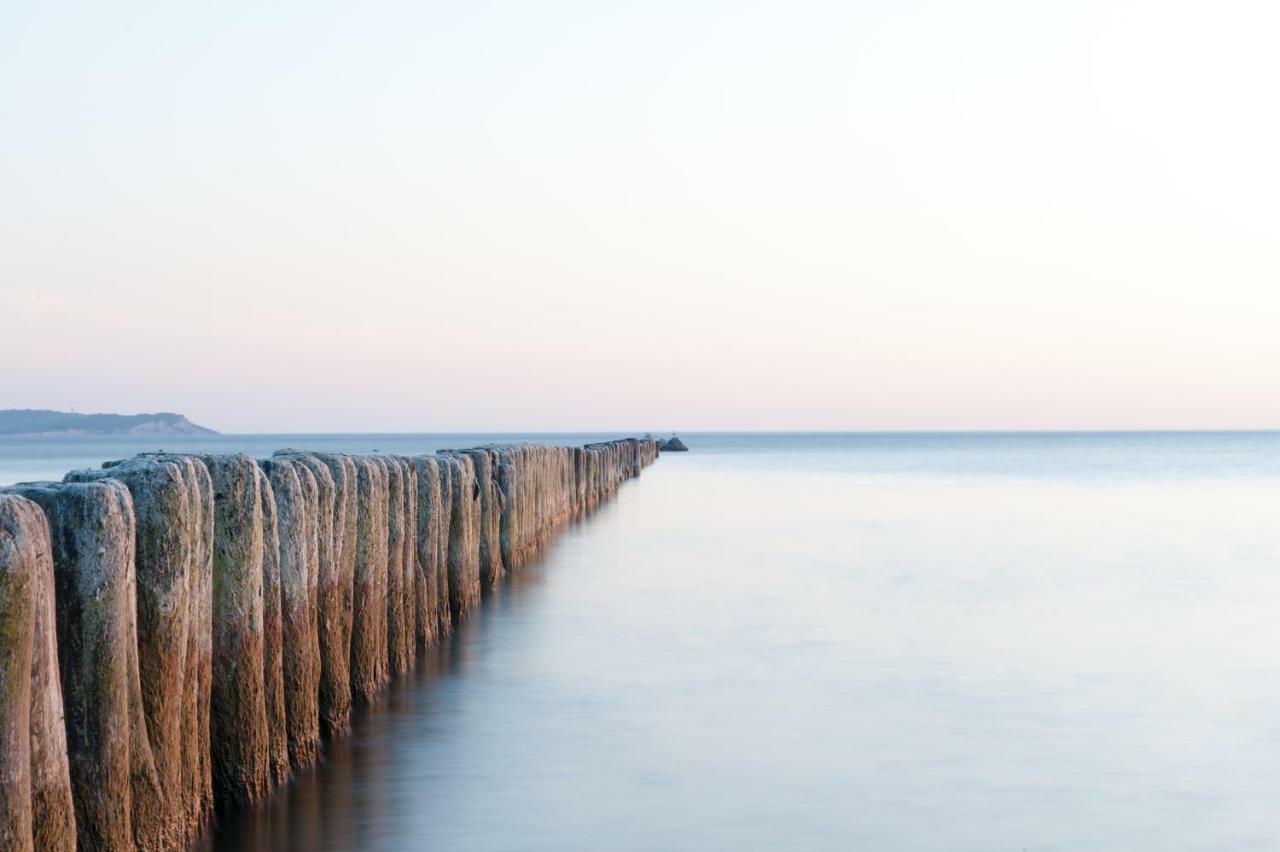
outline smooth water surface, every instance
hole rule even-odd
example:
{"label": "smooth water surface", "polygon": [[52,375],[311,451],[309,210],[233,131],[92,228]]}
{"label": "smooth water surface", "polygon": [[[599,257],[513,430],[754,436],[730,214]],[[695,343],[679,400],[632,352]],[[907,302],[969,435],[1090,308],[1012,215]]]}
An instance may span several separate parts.
{"label": "smooth water surface", "polygon": [[[673,850],[1274,850],[1280,846],[1280,436],[1273,433],[1168,433],[1162,434],[814,435],[685,435],[692,453],[664,456],[596,515],[563,531],[539,562],[502,587],[453,639],[358,717],[352,737],[329,745],[326,762],[257,811],[225,822],[210,844],[217,849]],[[0,455],[0,482],[14,460]]]}

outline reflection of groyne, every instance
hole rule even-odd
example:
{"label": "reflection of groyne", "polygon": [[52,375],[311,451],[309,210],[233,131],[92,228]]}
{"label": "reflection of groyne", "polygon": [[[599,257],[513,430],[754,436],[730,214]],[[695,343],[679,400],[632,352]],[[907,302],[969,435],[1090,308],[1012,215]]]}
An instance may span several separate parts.
{"label": "reflection of groyne", "polygon": [[573,449],[526,444],[491,446],[412,457],[338,455],[285,450],[260,463],[246,456],[145,455],[70,474],[60,483],[25,484],[0,490],[0,850],[178,849],[198,835],[213,813],[255,803],[319,756],[321,736],[341,736],[348,727],[352,702],[371,700],[388,680],[413,668],[419,649],[440,641],[504,574],[521,566],[557,524],[593,509],[658,456],[654,440],[627,439]]}

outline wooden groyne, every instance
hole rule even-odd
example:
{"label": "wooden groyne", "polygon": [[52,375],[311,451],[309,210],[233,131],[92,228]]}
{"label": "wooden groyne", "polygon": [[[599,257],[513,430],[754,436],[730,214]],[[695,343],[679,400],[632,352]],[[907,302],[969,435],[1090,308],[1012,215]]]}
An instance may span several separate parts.
{"label": "wooden groyne", "polygon": [[529,444],[495,445],[419,456],[349,455],[283,450],[262,461],[243,455],[148,454],[69,474],[60,483],[31,483],[0,489],[0,851],[181,849],[201,835],[216,814],[255,804],[320,757],[322,737],[340,737],[348,730],[353,702],[372,701],[388,681],[413,669],[421,650],[442,641],[501,578],[524,564],[559,524],[590,512],[658,457],[656,441],[634,438],[573,448]]}

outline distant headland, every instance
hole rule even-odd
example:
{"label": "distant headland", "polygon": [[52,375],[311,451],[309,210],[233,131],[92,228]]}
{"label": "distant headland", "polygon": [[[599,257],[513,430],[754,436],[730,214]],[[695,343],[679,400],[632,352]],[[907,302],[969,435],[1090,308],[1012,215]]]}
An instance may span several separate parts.
{"label": "distant headland", "polygon": [[113,435],[212,435],[218,432],[190,422],[184,415],[168,412],[147,413],[128,415],[96,413],[85,414],[47,410],[11,409],[0,411],[0,436]]}

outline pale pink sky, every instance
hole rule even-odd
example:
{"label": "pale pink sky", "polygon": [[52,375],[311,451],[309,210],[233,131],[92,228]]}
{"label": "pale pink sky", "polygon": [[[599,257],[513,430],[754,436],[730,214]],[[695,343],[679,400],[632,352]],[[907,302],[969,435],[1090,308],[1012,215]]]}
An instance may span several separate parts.
{"label": "pale pink sky", "polygon": [[44,2],[6,11],[0,34],[0,277],[0,406],[119,411],[175,410],[223,431],[594,429],[839,429],[1280,427],[1280,397],[1269,390],[1279,367],[1280,114],[1273,107],[1280,14],[1271,3],[1069,2],[734,3],[408,3],[178,6]]}

